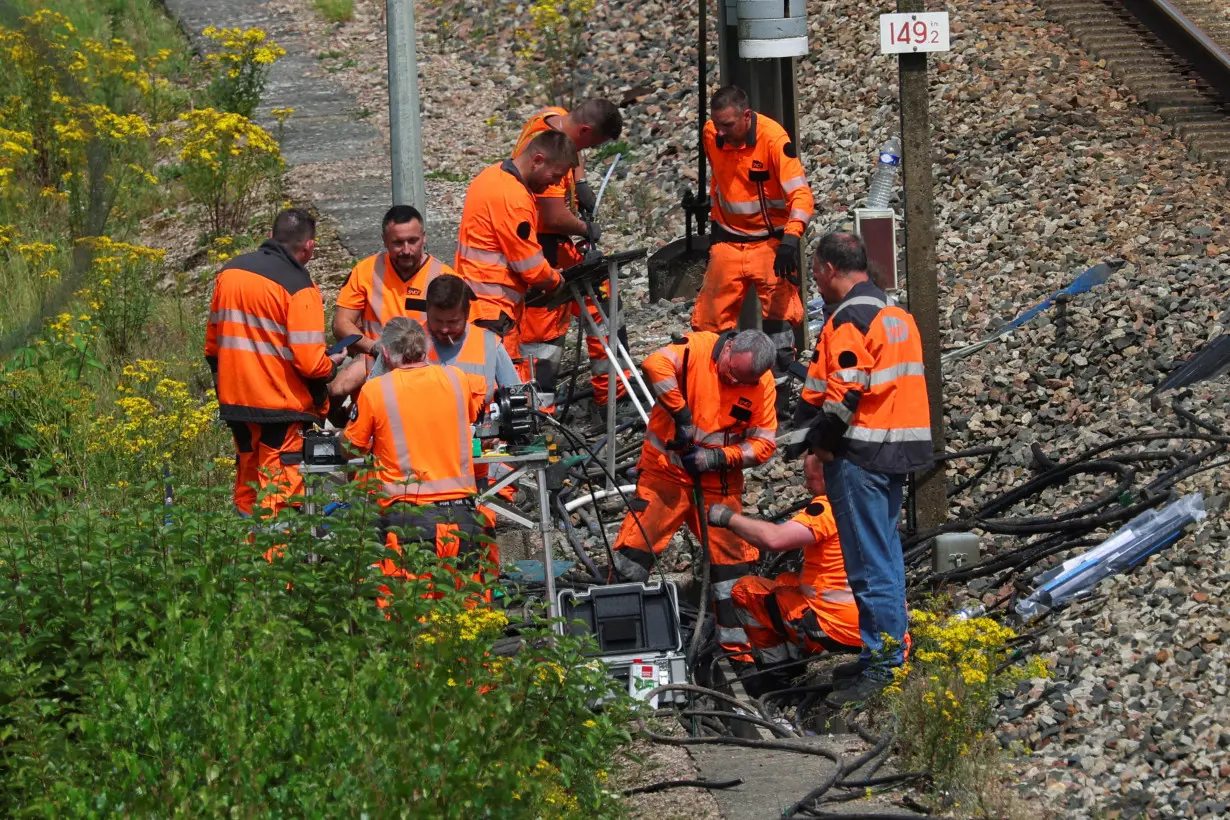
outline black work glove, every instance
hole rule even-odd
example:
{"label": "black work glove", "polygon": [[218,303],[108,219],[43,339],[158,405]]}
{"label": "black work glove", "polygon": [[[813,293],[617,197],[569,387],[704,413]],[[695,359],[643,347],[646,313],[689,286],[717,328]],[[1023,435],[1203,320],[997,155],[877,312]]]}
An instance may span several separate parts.
{"label": "black work glove", "polygon": [[577,208],[584,215],[588,215],[588,219],[592,219],[597,202],[597,197],[591,186],[586,181],[581,181],[575,185],[575,193]]}
{"label": "black work glove", "polygon": [[721,449],[698,447],[684,454],[681,459],[684,470],[693,477],[698,477],[703,473],[716,470],[727,465],[726,455]]}
{"label": "black work glove", "polygon": [[692,414],[689,408],[686,407],[672,415],[675,425],[675,436],[668,444],[668,449],[676,451],[688,451],[694,446],[694,440],[695,427]]}
{"label": "black work glove", "polygon": [[782,238],[776,253],[774,265],[774,271],[777,275],[786,279],[797,286],[799,282],[799,274],[801,267],[800,237],[788,234]]}
{"label": "black work glove", "polygon": [[597,223],[591,220],[585,220],[586,228],[585,237],[592,246],[596,245],[602,236],[602,229]]}
{"label": "black work glove", "polygon": [[724,528],[728,526],[735,513],[732,509],[725,505],[721,504],[711,504],[708,509],[707,519],[710,525]]}

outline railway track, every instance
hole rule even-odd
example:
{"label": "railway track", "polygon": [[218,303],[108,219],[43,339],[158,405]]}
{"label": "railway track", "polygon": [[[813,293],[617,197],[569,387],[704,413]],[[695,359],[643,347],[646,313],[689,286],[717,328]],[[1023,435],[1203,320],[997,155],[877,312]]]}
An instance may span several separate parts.
{"label": "railway track", "polygon": [[1061,24],[1094,57],[1105,62],[1109,70],[1136,96],[1142,105],[1171,125],[1197,158],[1216,164],[1230,173],[1230,6],[1223,0],[1041,0],[1048,17]]}

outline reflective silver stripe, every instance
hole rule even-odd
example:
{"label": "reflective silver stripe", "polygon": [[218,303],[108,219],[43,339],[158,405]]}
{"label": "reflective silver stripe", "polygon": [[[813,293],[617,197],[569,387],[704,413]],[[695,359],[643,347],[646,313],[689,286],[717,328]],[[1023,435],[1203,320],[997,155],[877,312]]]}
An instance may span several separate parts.
{"label": "reflective silver stripe", "polygon": [[880,443],[922,442],[931,440],[931,427],[889,429],[889,430],[871,428],[860,426],[850,426],[845,433],[845,437],[854,440],[866,442]]}
{"label": "reflective silver stripe", "polygon": [[790,179],[784,180],[780,183],[781,187],[786,193],[790,193],[799,188],[808,185],[804,174]]}
{"label": "reflective silver stripe", "polygon": [[394,384],[394,377],[392,373],[376,378],[380,384],[395,451],[398,471],[409,480],[415,475],[407,441],[406,431],[404,427],[404,419],[400,411],[398,399]]}
{"label": "reflective silver stripe", "polygon": [[730,580],[714,582],[711,585],[715,599],[720,600],[730,599],[732,594],[733,589],[739,579],[735,578]]}
{"label": "reflective silver stripe", "polygon": [[383,296],[385,277],[386,260],[387,256],[386,252],[381,252],[376,255],[373,265],[372,274],[372,294],[369,304],[369,308],[374,316],[377,326],[376,331],[378,335],[382,330],[384,321],[383,310]]}
{"label": "reflective silver stripe", "polygon": [[483,365],[474,363],[454,361],[449,364],[467,374],[472,375],[485,376],[485,369]]}
{"label": "reflective silver stripe", "polygon": [[722,196],[720,191],[718,191],[717,198],[720,209],[729,213],[747,215],[760,213],[760,204],[759,200],[727,200]]}
{"label": "reflective silver stripe", "polygon": [[473,451],[470,424],[470,419],[467,412],[468,402],[464,399],[468,392],[463,390],[461,380],[457,371],[444,367],[444,373],[453,387],[457,414],[457,423],[459,438],[459,449],[461,457],[461,471],[462,477],[468,477],[470,489],[474,487]]}
{"label": "reflective silver stripe", "polygon": [[522,273],[533,269],[546,262],[541,251],[525,259],[521,260],[508,260],[507,264],[510,269]]}
{"label": "reflective silver stripe", "polygon": [[669,462],[676,467],[682,467],[682,462],[677,454],[667,449],[666,444],[652,431],[646,431],[645,437],[645,441],[668,458]]}
{"label": "reflective silver stripe", "polygon": [[[726,431],[709,432],[697,426],[695,429],[694,440],[698,443],[707,445],[724,446],[728,443],[728,436]],[[741,433],[731,433],[729,436],[735,440],[742,440],[743,436]]]}
{"label": "reflective silver stripe", "polygon": [[746,438],[763,440],[772,443],[776,443],[776,430],[769,428],[757,428],[753,427],[746,429],[745,434]]}
{"label": "reflective silver stripe", "polygon": [[748,442],[743,442],[738,445],[743,457],[742,462],[742,466],[747,467],[759,463],[759,458],[752,444]]}
{"label": "reflective silver stripe", "polygon": [[482,333],[484,356],[484,374],[486,381],[486,392],[485,401],[490,402],[493,397],[496,384],[495,378],[497,349],[502,346],[501,340],[492,332],[482,328],[475,328],[471,326],[473,330],[478,330]]}
{"label": "reflective silver stripe", "polygon": [[288,360],[294,360],[294,354],[289,348],[263,341],[258,341],[243,337],[224,335],[218,335],[217,340],[218,347],[237,350],[278,357]]}
{"label": "reflective silver stripe", "polygon": [[287,332],[285,326],[274,320],[248,313],[235,309],[224,309],[210,312],[210,322],[222,322],[236,323],[283,335]]}
{"label": "reflective silver stripe", "polygon": [[761,625],[755,617],[753,613],[748,609],[736,604],[735,614],[738,621],[741,625],[757,627]]}
{"label": "reflective silver stripe", "polygon": [[427,267],[427,276],[423,288],[423,292],[426,293],[426,288],[432,281],[443,273],[443,263],[434,257],[428,255],[429,261]]}
{"label": "reflective silver stripe", "polygon": [[870,374],[869,386],[875,386],[884,384],[903,376],[925,376],[925,369],[923,363],[917,362],[908,362],[875,371]]}
{"label": "reflective silver stripe", "polygon": [[716,221],[722,229],[734,235],[750,237],[765,237],[769,235],[768,230],[747,231],[735,228],[719,217]]}
{"label": "reflective silver stripe", "polygon": [[769,664],[783,663],[791,659],[785,644],[779,644],[774,646],[768,647],[755,648],[754,650],[760,657],[762,663]]}
{"label": "reflective silver stripe", "polygon": [[515,304],[523,300],[524,294],[508,286],[492,283],[478,282],[471,280],[466,281],[476,296],[483,297],[504,298]]}
{"label": "reflective silver stripe", "polygon": [[780,199],[770,199],[766,201],[770,209],[779,210],[784,210],[787,206],[787,201]]}
{"label": "reflective silver stripe", "polygon": [[788,216],[789,220],[795,220],[800,221],[805,225],[809,225],[812,219],[812,214],[800,209],[791,209]]}
{"label": "reflective silver stripe", "polygon": [[423,481],[412,480],[405,483],[382,483],[382,491],[389,496],[416,496],[424,494],[435,494],[449,492],[466,491],[475,492],[476,488],[473,480],[460,477]]}
{"label": "reflective silver stripe", "polygon": [[502,253],[471,247],[471,246],[459,243],[457,247],[457,253],[461,258],[476,262],[503,266],[508,267],[508,260]]}
{"label": "reflective silver stripe", "polygon": [[821,592],[820,597],[823,601],[833,603],[855,603],[854,595],[850,589],[829,589]]}
{"label": "reflective silver stripe", "polygon": [[672,376],[656,382],[651,382],[650,386],[656,396],[661,396],[668,392],[679,389],[679,385],[677,379]]}
{"label": "reflective silver stripe", "polygon": [[521,347],[523,355],[558,365],[562,360],[564,350],[562,345],[543,342],[522,342]]}
{"label": "reflective silver stripe", "polygon": [[681,368],[681,361],[677,353],[668,347],[660,350],[658,352],[672,362],[676,369]]}
{"label": "reflective silver stripe", "polygon": [[830,374],[831,377],[843,382],[860,385],[865,388],[870,387],[870,376],[863,370],[856,368],[847,368],[845,369],[840,369]]}
{"label": "reflective silver stripe", "polygon": [[314,344],[318,343],[323,345],[325,340],[325,335],[323,331],[292,331],[287,334],[288,338],[288,343],[292,345],[301,344]]}
{"label": "reflective silver stripe", "polygon": [[827,390],[827,380],[815,378],[809,375],[805,378],[804,385],[806,389],[819,393],[825,393]]}
{"label": "reflective silver stripe", "polygon": [[822,407],[822,412],[830,413],[836,416],[844,423],[849,424],[853,416],[853,411],[842,402],[825,401]]}
{"label": "reflective silver stripe", "polygon": [[737,628],[718,626],[717,633],[720,644],[747,644],[748,642],[745,630],[741,627],[735,627]]}
{"label": "reflective silver stripe", "polygon": [[830,321],[842,311],[849,307],[860,305],[868,305],[883,309],[887,306],[885,302],[875,297],[869,296],[860,296],[856,297],[852,297],[842,302],[834,311],[830,317]]}
{"label": "reflective silver stripe", "polygon": [[590,359],[590,371],[592,376],[600,376],[609,375],[612,371],[609,360],[604,357],[600,359]]}

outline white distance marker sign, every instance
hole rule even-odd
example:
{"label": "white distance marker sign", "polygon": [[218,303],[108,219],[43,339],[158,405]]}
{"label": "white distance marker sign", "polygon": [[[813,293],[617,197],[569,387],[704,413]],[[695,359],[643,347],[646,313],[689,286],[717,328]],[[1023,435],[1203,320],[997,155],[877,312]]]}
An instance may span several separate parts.
{"label": "white distance marker sign", "polygon": [[915,53],[948,51],[950,47],[949,12],[885,13],[880,16],[880,44],[881,54]]}

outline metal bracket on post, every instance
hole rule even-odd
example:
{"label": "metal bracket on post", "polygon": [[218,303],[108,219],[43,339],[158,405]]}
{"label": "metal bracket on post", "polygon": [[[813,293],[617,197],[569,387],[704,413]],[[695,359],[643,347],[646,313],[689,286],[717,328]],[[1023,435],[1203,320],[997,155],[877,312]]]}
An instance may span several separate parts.
{"label": "metal bracket on post", "polygon": [[[607,438],[606,451],[608,466],[608,490],[616,485],[616,458],[617,404],[618,392],[615,371],[622,373],[622,363],[616,358],[608,358]],[[613,335],[618,344],[618,326],[619,266],[614,259],[608,262],[608,293],[609,297],[606,326],[608,343]],[[615,346],[607,344],[610,349]]]}

